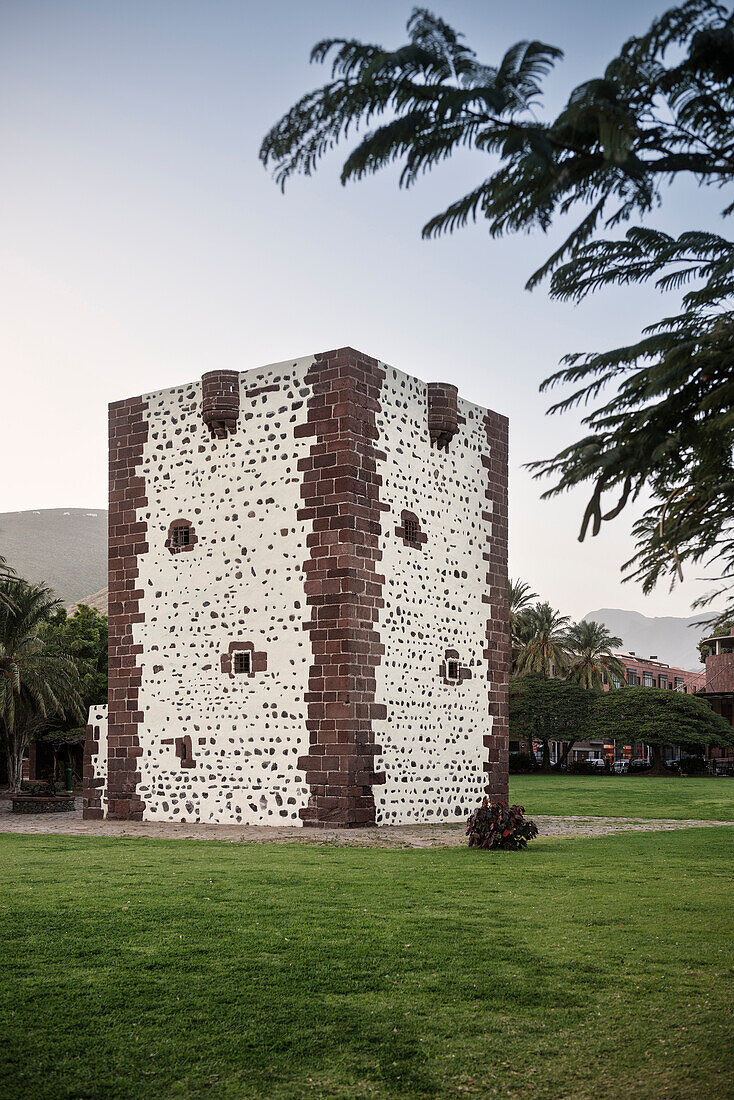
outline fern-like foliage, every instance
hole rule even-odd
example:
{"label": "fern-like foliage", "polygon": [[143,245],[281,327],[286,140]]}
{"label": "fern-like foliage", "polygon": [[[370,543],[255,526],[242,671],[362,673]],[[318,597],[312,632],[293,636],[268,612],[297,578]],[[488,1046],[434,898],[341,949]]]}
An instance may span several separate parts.
{"label": "fern-like foliage", "polygon": [[[397,161],[403,164],[399,182],[406,187],[462,146],[493,156],[491,172],[477,186],[427,223],[422,232],[428,237],[448,232],[482,216],[493,235],[551,225],[555,216],[583,207],[585,212],[560,250],[531,278],[531,286],[602,226],[613,226],[651,208],[660,200],[661,188],[673,173],[690,172],[703,183],[720,184],[734,179],[734,138],[731,123],[734,103],[734,32],[727,8],[710,0],[691,0],[658,19],[645,37],[630,39],[602,76],[574,88],[564,109],[554,119],[537,118],[545,77],[563,51],[538,40],[513,44],[496,65],[483,64],[463,42],[463,36],[423,8],[415,9],[407,25],[408,42],[394,50],[346,39],[327,39],[314,46],[311,61],[331,64],[331,81],[300,99],[265,137],[259,154],[282,188],[295,173],[312,174],[322,157],[352,135],[356,141],[343,166],[342,182],[359,179]],[[674,65],[664,65],[665,53],[673,46],[685,53]]]}
{"label": "fern-like foliage", "polygon": [[[592,487],[580,537],[616,516],[645,489],[654,503],[635,527],[638,546],[628,571],[648,590],[663,577],[677,578],[685,562],[716,564],[721,591],[734,584],[734,313],[734,242],[694,229],[676,238],[635,224],[619,238],[608,234],[660,206],[668,184],[677,176],[691,176],[701,185],[723,188],[734,183],[734,12],[716,0],[687,0],[656,19],[646,34],[629,39],[601,75],[573,89],[559,114],[543,118],[543,83],[562,51],[540,41],[517,42],[494,65],[480,62],[458,32],[423,8],[415,9],[407,25],[408,42],[394,50],[345,39],[327,39],[313,48],[312,61],[331,64],[331,80],[296,103],[265,137],[259,154],[282,188],[295,173],[310,175],[326,153],[351,140],[340,178],[346,184],[399,162],[401,186],[408,187],[458,149],[473,149],[485,164],[474,187],[425,224],[423,236],[434,237],[483,219],[491,235],[550,228],[562,215],[574,218],[567,238],[528,280],[529,289],[548,277],[552,297],[577,301],[606,286],[649,282],[661,291],[681,291],[681,313],[649,326],[635,344],[599,353],[570,355],[545,386],[569,385],[572,389],[551,411],[596,402],[608,387],[614,393],[586,418],[587,434],[550,460],[534,464],[535,474],[555,479],[548,496],[588,481]],[[734,213],[731,200],[722,213]]]}

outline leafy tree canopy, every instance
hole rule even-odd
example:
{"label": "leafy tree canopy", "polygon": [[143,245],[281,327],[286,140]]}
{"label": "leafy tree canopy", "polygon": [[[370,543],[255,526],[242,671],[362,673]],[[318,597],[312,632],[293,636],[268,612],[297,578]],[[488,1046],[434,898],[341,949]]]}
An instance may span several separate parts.
{"label": "leafy tree canopy", "polygon": [[42,629],[44,639],[62,651],[85,662],[81,688],[85,714],[91,706],[107,702],[108,636],[108,621],[106,616],[90,606],[80,603],[70,617],[64,608],[57,608]]}
{"label": "leafy tree canopy", "polygon": [[43,632],[50,618],[58,610],[58,602],[48,588],[41,584],[31,584],[19,579],[0,580],[0,739],[6,752],[10,787],[13,792],[20,789],[23,756],[29,740],[43,729],[47,721],[58,716],[78,723],[85,718],[80,679],[86,672],[85,661],[60,647],[55,640],[46,638]]}
{"label": "leafy tree canopy", "polygon": [[585,738],[591,733],[589,722],[597,692],[568,681],[549,679],[537,674],[527,674],[510,681],[509,713],[510,733],[511,738],[529,738],[543,743],[544,766],[548,769],[550,760],[550,743],[555,740],[565,742],[566,746],[563,758],[565,760],[574,742]]}
{"label": "leafy tree canopy", "polygon": [[688,0],[664,13],[643,36],[630,38],[599,76],[572,89],[565,107],[554,117],[542,117],[543,80],[562,54],[558,48],[538,41],[516,42],[496,63],[482,63],[453,28],[424,9],[415,9],[408,23],[408,42],[394,50],[349,39],[327,39],[313,47],[312,61],[331,64],[331,80],[298,101],[264,138],[260,156],[282,187],[294,173],[312,174],[322,157],[342,141],[354,140],[342,170],[342,182],[359,179],[397,161],[403,165],[399,183],[407,188],[460,147],[492,160],[484,179],[424,226],[424,237],[447,233],[480,217],[493,235],[549,228],[567,216],[573,221],[569,235],[527,283],[531,288],[548,276],[553,298],[578,300],[603,286],[650,282],[662,290],[684,290],[680,312],[649,325],[639,341],[607,351],[570,355],[544,386],[571,385],[571,391],[551,411],[595,402],[608,386],[614,393],[584,418],[586,434],[553,458],[533,464],[536,474],[554,479],[547,496],[590,482],[591,492],[579,537],[596,532],[645,490],[654,501],[634,527],[638,551],[625,568],[649,590],[663,577],[680,578],[684,562],[715,564],[721,583],[710,599],[730,590],[734,567],[734,318],[730,305],[734,281],[734,243],[720,236],[693,228],[677,238],[636,224],[619,236],[620,227],[660,206],[667,186],[679,175],[719,189],[734,182],[734,14],[715,0]]}
{"label": "leafy tree canopy", "polygon": [[724,718],[714,712],[707,702],[693,695],[662,689],[634,687],[601,694],[596,698],[592,718],[596,733],[608,740],[616,739],[628,742],[644,742],[652,745],[677,744],[699,747],[710,745],[723,746],[734,744],[734,730]]}

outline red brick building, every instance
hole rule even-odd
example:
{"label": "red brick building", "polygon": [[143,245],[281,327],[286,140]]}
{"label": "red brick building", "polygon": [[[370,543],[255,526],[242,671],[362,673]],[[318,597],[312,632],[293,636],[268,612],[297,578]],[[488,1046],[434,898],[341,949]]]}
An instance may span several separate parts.
{"label": "red brick building", "polygon": [[[714,710],[734,726],[734,632],[727,635],[705,639],[704,644],[709,647],[710,652],[705,661],[705,697]],[[734,749],[726,748],[710,747],[706,753],[715,771],[731,771],[734,767]]]}
{"label": "red brick building", "polygon": [[[633,652],[620,652],[615,655],[625,669],[627,686],[640,686],[681,691],[685,693],[695,693],[703,690],[705,686],[705,673],[688,670],[659,661],[656,654],[646,658],[639,657]],[[605,684],[605,690],[609,689],[610,684]]]}

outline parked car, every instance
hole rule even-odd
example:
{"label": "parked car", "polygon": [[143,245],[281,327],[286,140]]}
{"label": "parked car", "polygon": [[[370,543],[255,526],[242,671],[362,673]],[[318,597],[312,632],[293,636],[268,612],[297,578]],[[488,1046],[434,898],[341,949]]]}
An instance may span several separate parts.
{"label": "parked car", "polygon": [[625,759],[619,759],[614,761],[612,768],[613,774],[626,774],[629,769],[629,761]]}
{"label": "parked car", "polygon": [[631,760],[629,763],[629,771],[642,771],[652,769],[652,763],[643,758]]}

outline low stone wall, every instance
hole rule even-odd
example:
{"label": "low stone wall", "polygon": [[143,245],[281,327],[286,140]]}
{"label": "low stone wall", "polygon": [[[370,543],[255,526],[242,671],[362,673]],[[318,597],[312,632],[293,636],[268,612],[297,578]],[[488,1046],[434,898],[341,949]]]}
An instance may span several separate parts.
{"label": "low stone wall", "polygon": [[12,814],[29,814],[71,812],[75,811],[75,800],[73,796],[40,796],[21,795],[12,797]]}

